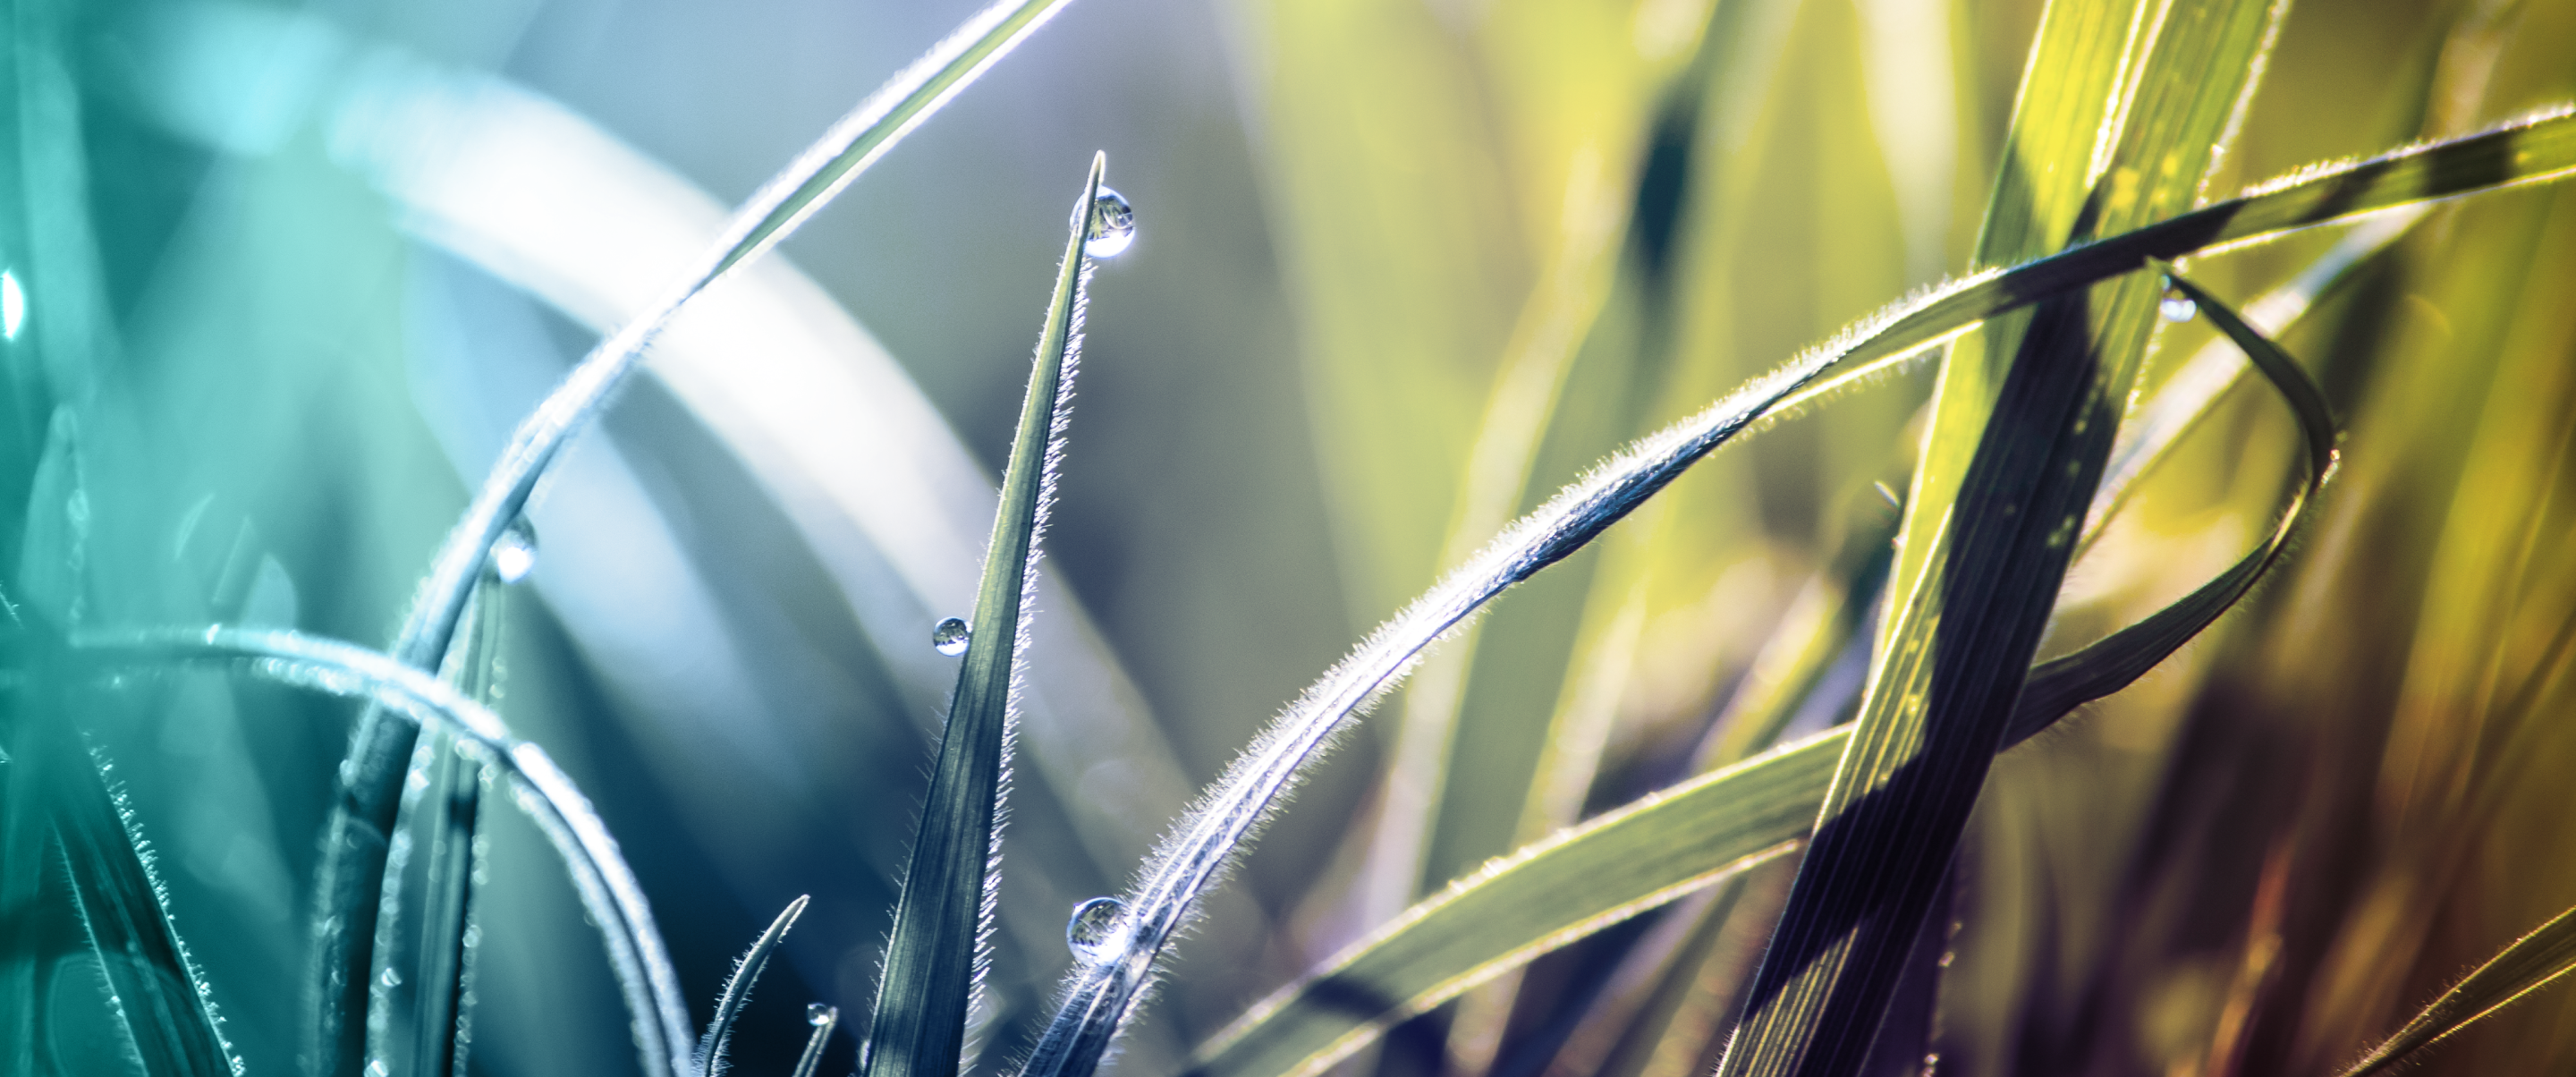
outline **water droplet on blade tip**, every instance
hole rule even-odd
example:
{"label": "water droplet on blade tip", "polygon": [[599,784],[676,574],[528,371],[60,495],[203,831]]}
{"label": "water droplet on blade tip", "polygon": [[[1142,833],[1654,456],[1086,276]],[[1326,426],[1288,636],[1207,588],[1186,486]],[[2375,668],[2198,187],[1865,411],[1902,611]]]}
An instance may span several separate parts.
{"label": "water droplet on blade tip", "polygon": [[971,630],[967,622],[959,618],[951,617],[942,620],[935,626],[932,635],[932,644],[938,653],[948,656],[957,656],[965,652],[971,639]]}
{"label": "water droplet on blade tip", "polygon": [[1068,947],[1078,960],[1097,965],[1125,949],[1119,931],[1125,908],[1116,898],[1100,897],[1082,902],[1074,908],[1066,929]]}
{"label": "water droplet on blade tip", "polygon": [[2197,314],[2197,306],[2195,301],[2185,296],[2175,295],[2168,295],[2160,302],[2160,313],[2165,320],[2178,323],[2191,321]]}
{"label": "water droplet on blade tip", "polygon": [[495,542],[491,551],[489,565],[496,579],[505,586],[520,583],[533,571],[537,555],[537,539],[532,525],[523,518],[511,524]]}
{"label": "water droplet on blade tip", "polygon": [[1120,254],[1132,244],[1135,234],[1134,214],[1131,205],[1115,190],[1104,186],[1099,188],[1094,200],[1094,222],[1086,237],[1084,248],[1087,255],[1093,258],[1109,258]]}
{"label": "water droplet on blade tip", "polygon": [[819,1003],[809,1003],[806,1014],[809,1025],[816,1027],[821,1027],[837,1021],[837,1008]]}

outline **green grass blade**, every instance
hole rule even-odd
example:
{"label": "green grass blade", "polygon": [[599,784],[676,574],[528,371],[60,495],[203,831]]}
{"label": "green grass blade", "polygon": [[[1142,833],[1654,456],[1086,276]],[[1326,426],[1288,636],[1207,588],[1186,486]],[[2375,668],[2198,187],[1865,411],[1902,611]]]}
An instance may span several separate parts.
{"label": "green grass blade", "polygon": [[[1998,333],[1990,353],[1967,349],[1950,357],[1906,528],[1899,592],[1855,730],[1769,950],[1753,980],[1744,1018],[1717,1071],[1724,1077],[1848,1077],[1861,1071],[2014,713],[2156,318],[2153,282],[2130,280],[2040,305],[2020,333]],[[2189,207],[2235,113],[2243,106],[2286,4],[2247,2],[2137,6],[2123,79],[2097,143],[2092,186],[2069,239],[2082,239],[2135,227]],[[1990,407],[1977,386],[2008,355]]]}
{"label": "green grass blade", "polygon": [[787,905],[737,962],[722,991],[718,1005],[699,1047],[700,1071],[705,1077],[715,1077],[725,1068],[724,1055],[734,1021],[775,949],[807,906],[810,897],[801,895]]}
{"label": "green grass blade", "polygon": [[[597,346],[518,428],[467,511],[443,543],[393,648],[405,663],[426,667],[445,654],[494,541],[518,518],[541,475],[571,437],[601,411],[658,333],[687,301],[728,270],[781,241],[897,142],[1055,13],[1069,0],[997,0],[858,106],[745,203],[721,241],[657,303]],[[412,745],[408,725],[384,721],[371,709],[361,720],[342,770],[344,781],[327,826],[317,906],[315,1053],[329,1072],[354,1073],[363,1044],[341,1015],[353,1011],[370,958],[363,950],[375,929],[374,899]]]}
{"label": "green grass blade", "polygon": [[497,714],[449,685],[381,652],[296,632],[215,626],[200,630],[155,630],[75,633],[71,639],[72,659],[111,669],[216,662],[273,682],[370,702],[405,720],[440,726],[470,744],[508,779],[515,802],[536,824],[563,861],[588,914],[601,933],[631,1016],[634,1038],[645,1073],[697,1077],[688,1013],[664,944],[638,882],[588,800],[540,747],[514,738]]}
{"label": "green grass blade", "polygon": [[2168,279],[2244,353],[2293,413],[2305,443],[2308,465],[2301,484],[2265,542],[2249,555],[2188,595],[2138,622],[2074,653],[2038,666],[2024,687],[2008,737],[2018,741],[2083,702],[2118,691],[2155,666],[2235,604],[2279,560],[2335,469],[2338,428],[2321,390],[2296,361],[2231,308],[2168,267]]}
{"label": "green grass blade", "polygon": [[897,910],[864,1053],[867,1077],[951,1077],[957,1072],[992,909],[1001,804],[1005,796],[1015,674],[1026,653],[1027,607],[1036,586],[1037,554],[1070,405],[1069,387],[1079,354],[1090,260],[1084,245],[1100,221],[1098,201],[1106,155],[1094,159],[1076,206],[1007,466],[968,643]]}
{"label": "green grass blade", "polygon": [[2576,968],[2576,908],[2556,916],[2508,946],[2426,1007],[2390,1038],[2375,1046],[2365,1057],[2342,1072],[2341,1077],[2361,1077],[2387,1069],[2414,1053],[2540,990]]}
{"label": "green grass blade", "polygon": [[[1023,1073],[1031,1077],[1089,1073],[1151,981],[1154,960],[1250,832],[1349,718],[1393,685],[1420,651],[1491,599],[1584,546],[1716,448],[1786,411],[1815,401],[1898,361],[1949,341],[1989,318],[2138,270],[2152,257],[2178,257],[2222,244],[2252,242],[2349,216],[2511,185],[2555,179],[2576,172],[2576,112],[2560,110],[2471,136],[2317,171],[2248,195],[2005,270],[1985,272],[1897,305],[1614,458],[1522,520],[1365,641],[1286,710],[1167,838],[1145,880],[1126,900],[1133,939],[1122,958],[1075,968],[1056,1016]],[[2148,305],[2137,317],[2153,318],[2151,281]]]}
{"label": "green grass blade", "polygon": [[54,825],[81,920],[97,952],[119,1014],[144,1064],[144,1072],[155,1077],[229,1077],[242,1071],[223,1038],[202,978],[171,922],[164,888],[153,870],[151,850],[106,758],[93,749],[85,762],[68,752],[48,754],[60,780],[55,793]]}

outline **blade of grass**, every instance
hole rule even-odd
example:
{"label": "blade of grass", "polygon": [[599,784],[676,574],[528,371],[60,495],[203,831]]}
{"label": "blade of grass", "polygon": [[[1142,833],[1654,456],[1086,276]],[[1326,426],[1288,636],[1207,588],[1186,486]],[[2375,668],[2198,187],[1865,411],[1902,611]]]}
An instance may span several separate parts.
{"label": "blade of grass", "polygon": [[1084,322],[1085,286],[1092,266],[1085,243],[1100,223],[1098,200],[1106,154],[1096,155],[1077,202],[1013,442],[963,663],[910,863],[903,884],[863,1056],[867,1077],[952,1077],[957,1072],[992,915],[1014,701],[1037,577],[1038,542],[1051,504]]}
{"label": "blade of grass", "polygon": [[715,1077],[725,1069],[724,1057],[733,1023],[775,949],[807,906],[810,897],[801,895],[788,904],[737,962],[722,991],[718,1005],[699,1047],[703,1077]]}
{"label": "blade of grass", "polygon": [[[1820,812],[1815,834],[1719,1072],[1722,1077],[1848,1077],[1861,1071],[2020,697],[2157,315],[2154,282],[2132,279],[2040,305],[2017,340],[1999,333],[1992,356],[2011,356],[1991,403],[1947,376],[1917,478],[1918,500],[1900,540],[1918,574],[1897,580],[1907,598],[1886,631],[1849,751]],[[2188,207],[2253,88],[2287,2],[2139,5],[2111,114],[2101,127],[2086,201],[2073,222],[2071,239],[2131,228]],[[1952,356],[1944,374],[1994,373],[1970,350]],[[1998,190],[2009,212],[2010,178]]]}
{"label": "blade of grass", "polygon": [[[1395,1024],[1543,953],[1777,854],[1806,835],[1852,726],[1843,726],[1679,785],[1514,854],[1425,903],[1252,1009],[1200,1049],[1194,1071],[1204,1077],[1273,1077],[1314,1074]],[[2309,453],[2309,465],[2269,539],[2231,569],[2138,624],[2034,670],[2003,734],[2006,748],[2035,736],[2078,705],[2124,687],[2217,618],[2279,559],[2333,470],[2336,429],[2321,392],[2299,364],[2220,301],[2178,275],[2171,279],[2241,348],[2290,409]]]}
{"label": "blade of grass", "polygon": [[1989,271],[1897,305],[1607,462],[1509,529],[1482,553],[1382,627],[1289,707],[1173,831],[1126,902],[1131,936],[1122,956],[1073,969],[1057,1014],[1022,1072],[1030,1077],[1089,1073],[1151,983],[1154,959],[1248,835],[1337,731],[1401,677],[1422,649],[1491,599],[1588,543],[1709,453],[1738,435],[1888,365],[1953,339],[1983,320],[2086,285],[2138,270],[2147,257],[2175,257],[2223,244],[2249,243],[2338,218],[2504,186],[2554,179],[2576,171],[2576,113],[2562,109],[2475,135],[2329,169],[2005,271]]}
{"label": "blade of grass", "polygon": [[2576,908],[2558,915],[2505,948],[2408,1021],[2400,1030],[2341,1073],[2340,1077],[2361,1077],[2378,1072],[2553,983],[2576,968]]}
{"label": "blade of grass", "polygon": [[72,635],[70,659],[110,669],[216,663],[265,680],[371,702],[406,720],[442,726],[468,742],[509,780],[515,802],[533,819],[564,862],[590,919],[601,932],[628,1008],[643,1072],[696,1077],[686,1004],[643,892],[594,808],[540,747],[514,738],[497,715],[445,683],[381,652],[291,631],[214,627],[199,630],[87,631]]}
{"label": "blade of grass", "polygon": [[[392,650],[405,663],[425,667],[446,653],[475,580],[501,534],[520,515],[549,463],[606,404],[656,336],[686,302],[733,267],[782,241],[883,154],[1069,1],[1065,0],[996,0],[859,105],[750,198],[714,248],[646,312],[601,342],[521,425],[473,501],[441,547]],[[365,1045],[341,1016],[354,1011],[370,959],[362,950],[375,929],[374,898],[412,744],[408,726],[382,721],[372,708],[361,719],[342,769],[342,788],[327,825],[316,915],[317,930],[313,1056],[331,1073],[355,1074]]]}

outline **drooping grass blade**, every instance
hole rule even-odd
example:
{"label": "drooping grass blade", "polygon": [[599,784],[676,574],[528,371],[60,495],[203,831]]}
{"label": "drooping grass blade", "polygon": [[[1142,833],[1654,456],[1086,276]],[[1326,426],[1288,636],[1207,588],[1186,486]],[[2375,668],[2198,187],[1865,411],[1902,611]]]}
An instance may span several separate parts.
{"label": "drooping grass blade", "polygon": [[2544,988],[2576,968],[2576,909],[2569,909],[2536,928],[2487,961],[2419,1013],[2395,1034],[2371,1049],[2365,1057],[2342,1072],[2341,1077],[2366,1077],[2395,1065],[2414,1053]]}
{"label": "drooping grass blade", "polygon": [[1076,205],[1001,488],[1001,497],[956,688],[896,913],[863,1057],[868,1077],[952,1077],[957,1071],[991,917],[1002,800],[1008,795],[1007,766],[1017,670],[1025,658],[1029,609],[1036,583],[1038,542],[1051,501],[1083,326],[1090,237],[1103,227],[1101,185],[1106,155],[1096,155]]}
{"label": "drooping grass blade", "polygon": [[799,896],[786,907],[737,962],[720,996],[718,1005],[699,1047],[700,1071],[703,1077],[716,1077],[725,1067],[724,1056],[734,1022],[775,949],[807,906],[810,896]]}
{"label": "drooping grass blade", "polygon": [[530,816],[562,859],[588,914],[601,933],[633,1023],[634,1036],[644,1073],[696,1077],[690,1020],[667,951],[638,882],[593,807],[540,747],[514,738],[496,714],[445,683],[382,652],[295,632],[215,626],[199,630],[157,630],[74,633],[69,659],[108,669],[217,663],[266,680],[371,702],[404,719],[444,727],[469,743],[509,781],[515,803]]}
{"label": "drooping grass blade", "polygon": [[2358,163],[2309,170],[2250,194],[2017,266],[1976,275],[1897,305],[1680,423],[1642,441],[1510,528],[1482,553],[1381,628],[1293,703],[1166,840],[1144,882],[1125,900],[1133,938],[1122,958],[1073,970],[1062,1005],[1023,1072],[1029,1076],[1089,1073],[1151,981],[1154,956],[1188,918],[1191,906],[1304,766],[1354,714],[1393,684],[1425,646],[1492,598],[1585,545],[1717,447],[1787,410],[1812,403],[1870,374],[1957,337],[1986,319],[2140,269],[2148,257],[2173,258],[2221,245],[2242,245],[2350,216],[2576,173],[2576,113],[2562,108],[2460,139],[2411,148]]}
{"label": "drooping grass blade", "polygon": [[[909,132],[1061,8],[1069,0],[997,0],[855,108],[747,202],[722,240],[647,312],[601,342],[520,426],[467,511],[442,545],[392,651],[407,664],[426,668],[447,652],[470,592],[496,539],[518,518],[546,468],[572,436],[605,406],[651,342],[684,303],[730,269],[781,241]],[[385,721],[370,707],[355,732],[327,830],[319,887],[312,1052],[330,1073],[355,1073],[364,1039],[345,1022],[365,993],[359,983],[370,963],[366,941],[374,934],[376,893],[412,741],[406,724]]]}

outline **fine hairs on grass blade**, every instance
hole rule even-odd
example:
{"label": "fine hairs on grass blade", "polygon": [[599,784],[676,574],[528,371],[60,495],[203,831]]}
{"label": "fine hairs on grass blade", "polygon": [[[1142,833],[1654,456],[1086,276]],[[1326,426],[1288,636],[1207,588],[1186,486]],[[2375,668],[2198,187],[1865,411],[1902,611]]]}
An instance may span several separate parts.
{"label": "fine hairs on grass blade", "polygon": [[1038,546],[1054,491],[1083,329],[1086,284],[1094,257],[1116,253],[1106,242],[1095,256],[1089,246],[1132,224],[1104,220],[1105,154],[1097,154],[1076,203],[1001,487],[1001,496],[955,691],[900,896],[863,1055],[866,1077],[953,1077],[958,1071],[992,918],[1012,724],[1037,580]]}
{"label": "fine hairs on grass blade", "polygon": [[[1118,952],[1072,970],[1057,1013],[1023,1071],[1029,1077],[1089,1074],[1151,982],[1154,960],[1241,844],[1315,755],[1349,719],[1393,685],[1426,647],[1493,597],[1580,548],[1733,436],[1891,364],[1949,341],[1993,316],[2135,271],[2148,259],[2255,242],[2334,220],[2509,185],[2554,179],[2576,171],[2576,112],[2562,108],[2476,134],[2343,165],[2309,170],[2250,194],[1999,271],[1978,274],[1900,303],[1673,427],[1643,440],[1511,527],[1481,554],[1379,629],[1289,707],[1173,830],[1126,901]],[[2099,667],[2064,666],[2060,676]]]}
{"label": "fine hairs on grass blade", "polygon": [[[1062,7],[1069,0],[996,0],[853,110],[747,201],[722,239],[645,313],[601,342],[518,428],[482,487],[435,557],[392,651],[401,662],[426,669],[447,651],[472,588],[495,542],[520,515],[548,465],[575,434],[606,405],[653,339],[685,303],[729,269],[779,243],[907,134]],[[410,727],[384,721],[370,708],[352,738],[341,791],[327,826],[316,913],[314,1054],[328,1072],[354,1072],[364,1043],[345,1024],[370,960],[363,950],[375,927],[374,894],[398,803],[404,765],[411,753]]]}
{"label": "fine hairs on grass blade", "polygon": [[716,1009],[699,1048],[702,1077],[714,1077],[725,1068],[724,1055],[733,1023],[775,949],[808,905],[811,895],[800,895],[785,908],[737,962],[723,989]]}
{"label": "fine hairs on grass blade", "polygon": [[515,802],[532,818],[562,859],[589,916],[601,932],[630,1015],[643,1073],[696,1077],[690,1018],[665,946],[639,884],[591,804],[539,746],[515,739],[495,713],[440,680],[381,653],[351,644],[290,631],[211,626],[207,628],[76,632],[70,639],[70,661],[109,669],[219,663],[263,679],[369,702],[407,720],[441,725],[472,745],[509,781]]}
{"label": "fine hairs on grass blade", "polygon": [[2544,988],[2576,968],[2576,909],[2567,910],[2538,927],[2485,962],[2339,1076],[2362,1077],[2388,1069],[2414,1053]]}
{"label": "fine hairs on grass blade", "polygon": [[840,1019],[838,1007],[816,1003],[809,1005],[809,1023],[814,1029],[790,1077],[813,1077]]}

